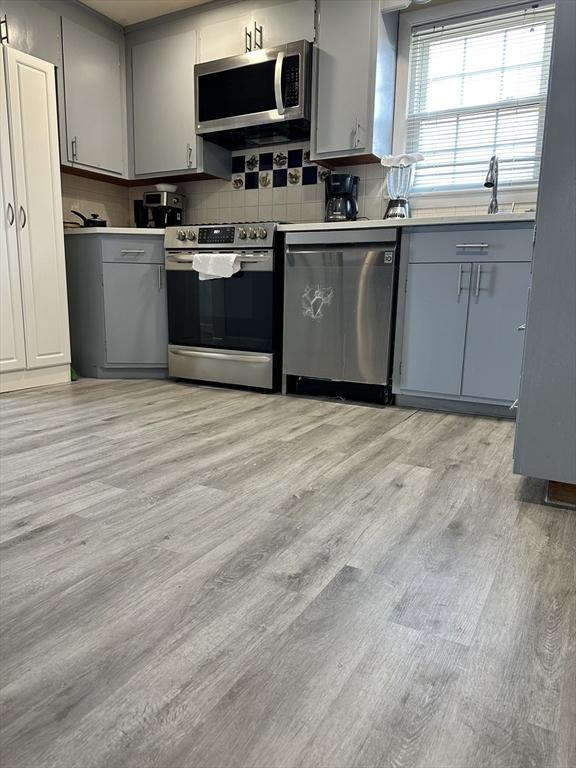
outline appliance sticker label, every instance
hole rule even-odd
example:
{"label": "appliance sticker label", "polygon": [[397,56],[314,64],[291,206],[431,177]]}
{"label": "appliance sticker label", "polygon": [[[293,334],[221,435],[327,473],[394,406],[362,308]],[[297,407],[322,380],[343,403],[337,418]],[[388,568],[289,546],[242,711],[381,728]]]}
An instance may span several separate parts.
{"label": "appliance sticker label", "polygon": [[302,296],[302,313],[304,317],[315,321],[323,318],[323,311],[324,307],[330,305],[335,291],[331,288],[322,288],[318,285],[314,288],[307,285]]}

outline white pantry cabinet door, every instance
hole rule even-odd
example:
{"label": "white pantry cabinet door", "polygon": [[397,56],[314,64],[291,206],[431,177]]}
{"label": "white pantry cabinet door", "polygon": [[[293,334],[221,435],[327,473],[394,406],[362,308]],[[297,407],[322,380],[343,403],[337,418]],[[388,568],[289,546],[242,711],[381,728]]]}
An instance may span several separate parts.
{"label": "white pantry cabinet door", "polygon": [[21,281],[23,302],[27,368],[41,368],[70,363],[70,356],[63,231],[56,95],[54,66],[41,60],[11,48],[4,48],[8,78],[8,97],[16,196],[16,222],[20,252]]}
{"label": "white pantry cabinet door", "polygon": [[20,274],[16,228],[16,212],[11,165],[10,145],[4,72],[4,60],[0,54],[0,234],[0,372],[23,370],[26,366]]}
{"label": "white pantry cabinet door", "polygon": [[123,96],[125,85],[121,65],[121,51],[117,43],[63,17],[62,22],[67,148],[68,160],[72,163],[121,174],[124,170],[123,148],[125,139]]}
{"label": "white pantry cabinet door", "polygon": [[[134,126],[134,162],[136,175],[144,174],[193,169],[197,167],[197,143],[195,127],[194,68],[196,57],[196,31],[187,32],[133,45],[132,52]],[[175,72],[184,88],[174,87]]]}

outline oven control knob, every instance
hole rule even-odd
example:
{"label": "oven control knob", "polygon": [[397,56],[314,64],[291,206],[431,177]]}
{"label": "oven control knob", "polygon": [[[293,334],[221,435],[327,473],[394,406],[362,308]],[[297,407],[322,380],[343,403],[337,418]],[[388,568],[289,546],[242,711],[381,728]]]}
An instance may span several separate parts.
{"label": "oven control knob", "polygon": [[241,239],[246,239],[247,235],[247,232],[245,228],[244,227],[240,227],[238,230],[238,237]]}
{"label": "oven control knob", "polygon": [[260,239],[265,239],[267,236],[267,229],[264,227],[259,227],[257,230],[257,237]]}
{"label": "oven control knob", "polygon": [[250,239],[256,239],[257,236],[256,229],[252,227],[251,226],[248,230],[248,235]]}
{"label": "oven control knob", "polygon": [[177,239],[181,241],[185,240],[186,238],[186,234],[184,230],[180,229],[177,232]]}
{"label": "oven control knob", "polygon": [[191,241],[195,241],[196,239],[196,235],[195,231],[190,229],[186,233],[186,238]]}

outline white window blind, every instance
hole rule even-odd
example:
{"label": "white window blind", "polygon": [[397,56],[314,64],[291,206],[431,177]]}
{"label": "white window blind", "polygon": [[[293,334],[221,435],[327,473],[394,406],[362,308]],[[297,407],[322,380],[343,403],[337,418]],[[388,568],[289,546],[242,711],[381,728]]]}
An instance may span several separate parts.
{"label": "white window blind", "polygon": [[538,182],[551,48],[554,13],[554,6],[501,10],[495,15],[455,20],[431,27],[413,29],[411,42],[406,151],[421,151],[426,158],[416,169],[415,191],[481,188],[491,155],[497,153],[499,160],[499,184],[505,186],[523,185]]}

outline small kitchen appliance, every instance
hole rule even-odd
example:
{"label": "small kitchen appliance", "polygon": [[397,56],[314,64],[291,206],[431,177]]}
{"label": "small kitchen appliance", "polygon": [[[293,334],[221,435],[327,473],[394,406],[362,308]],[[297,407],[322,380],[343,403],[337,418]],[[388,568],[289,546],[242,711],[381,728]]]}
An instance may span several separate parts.
{"label": "small kitchen appliance", "polygon": [[143,206],[147,213],[147,222],[146,226],[152,226],[158,228],[165,228],[169,226],[180,226],[182,222],[183,209],[185,201],[185,196],[179,193],[156,190],[145,192],[143,198]]}
{"label": "small kitchen appliance", "polygon": [[71,210],[71,213],[79,217],[83,222],[81,226],[86,228],[95,227],[106,227],[107,225],[106,220],[100,218],[99,214],[95,213],[91,213],[89,218],[85,216],[81,213],[75,210]]}
{"label": "small kitchen appliance", "polygon": [[415,171],[415,165],[409,166],[397,166],[389,167],[387,177],[387,185],[389,200],[384,219],[404,219],[409,218],[411,214],[408,200],[408,196],[413,183]]}
{"label": "small kitchen appliance", "polygon": [[[169,338],[168,359],[169,375],[173,377],[273,390],[279,389],[281,381],[282,293],[283,238],[274,222],[168,227],[165,234],[165,264],[166,270]],[[198,261],[226,264],[233,260],[237,271],[229,277],[207,279],[198,270]]]}
{"label": "small kitchen appliance", "polygon": [[347,174],[330,174],[325,181],[325,221],[335,221],[356,220],[358,212],[358,207],[357,198],[359,177]]}
{"label": "small kitchen appliance", "polygon": [[265,145],[310,138],[310,113],[312,74],[312,43],[303,40],[269,48],[256,50],[239,55],[197,64],[194,69],[195,82],[196,132],[212,142],[231,149]]}

